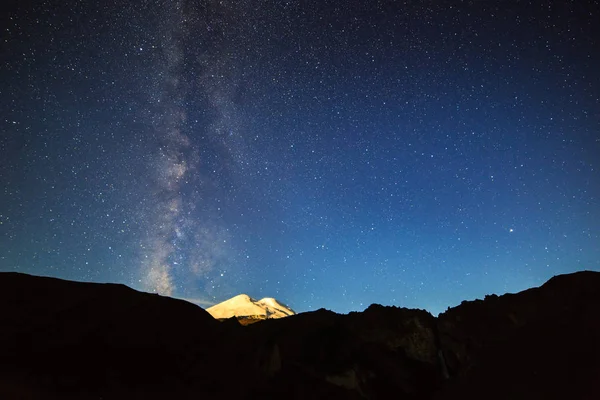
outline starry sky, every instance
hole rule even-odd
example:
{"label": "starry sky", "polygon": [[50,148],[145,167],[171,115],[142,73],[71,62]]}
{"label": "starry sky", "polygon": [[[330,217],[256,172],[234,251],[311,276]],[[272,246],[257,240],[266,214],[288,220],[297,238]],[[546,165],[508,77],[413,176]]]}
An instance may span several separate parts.
{"label": "starry sky", "polygon": [[124,283],[137,289],[189,299],[206,306],[244,292],[256,298],[275,297],[300,312],[324,307],[339,312],[362,310],[372,303],[421,308],[437,313],[461,301],[538,286],[554,275],[585,269],[600,271],[600,4],[596,1],[193,1],[187,0],[127,1],[47,0],[31,2],[8,0],[0,17],[0,269],[84,281]]}

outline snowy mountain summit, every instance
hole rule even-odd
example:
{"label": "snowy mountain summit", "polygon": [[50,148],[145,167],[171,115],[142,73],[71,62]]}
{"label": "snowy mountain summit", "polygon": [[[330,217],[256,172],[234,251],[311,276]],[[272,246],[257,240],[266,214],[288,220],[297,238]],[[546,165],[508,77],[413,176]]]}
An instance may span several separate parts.
{"label": "snowy mountain summit", "polygon": [[259,320],[281,318],[296,314],[293,310],[279,302],[273,298],[264,298],[260,300],[256,300],[245,294],[240,294],[230,299],[213,306],[206,309],[215,319],[225,319],[235,317],[242,323],[246,322],[248,323],[255,322]]}

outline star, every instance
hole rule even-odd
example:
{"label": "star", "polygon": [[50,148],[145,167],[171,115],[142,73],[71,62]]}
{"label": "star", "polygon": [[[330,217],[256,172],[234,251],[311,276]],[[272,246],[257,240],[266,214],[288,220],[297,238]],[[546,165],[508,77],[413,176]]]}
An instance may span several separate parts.
{"label": "star", "polygon": [[[199,8],[180,2],[151,2],[137,9],[114,2],[105,7],[41,8],[29,2],[9,2],[3,34],[3,60],[0,70],[3,157],[0,168],[0,269],[73,279],[123,283],[141,290],[182,297],[221,301],[243,292],[262,299],[273,295],[299,312],[323,307],[344,313],[374,302],[440,312],[466,298],[480,298],[489,293],[516,292],[561,273],[600,268],[599,195],[597,95],[600,91],[600,36],[594,14],[583,8],[546,7],[518,2],[499,8],[491,2],[463,2],[449,9],[432,2],[350,2],[342,14],[331,2],[291,3],[210,2]],[[515,25],[515,15],[529,23]]]}

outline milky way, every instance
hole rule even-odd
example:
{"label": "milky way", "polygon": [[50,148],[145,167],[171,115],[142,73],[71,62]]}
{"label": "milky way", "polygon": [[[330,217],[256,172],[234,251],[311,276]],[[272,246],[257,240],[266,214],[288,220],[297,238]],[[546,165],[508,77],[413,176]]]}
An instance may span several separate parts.
{"label": "milky way", "polygon": [[[203,178],[198,169],[200,159],[197,145],[192,144],[188,135],[195,132],[184,133],[187,115],[186,104],[189,91],[195,89],[208,100],[208,111],[214,113],[204,134],[218,142],[221,154],[228,157],[236,155],[239,150],[232,138],[239,130],[238,116],[231,100],[237,86],[234,77],[230,76],[235,67],[236,59],[227,53],[227,47],[220,43],[216,48],[206,48],[203,41],[212,41],[214,36],[220,36],[221,32],[213,32],[207,25],[207,32],[200,33],[195,30],[201,17],[195,7],[179,2],[165,3],[160,14],[163,20],[159,31],[161,53],[151,70],[156,79],[152,88],[159,93],[151,99],[156,102],[155,109],[149,112],[154,115],[154,134],[160,145],[152,166],[156,175],[153,184],[156,189],[152,206],[145,210],[147,225],[148,239],[142,247],[143,251],[142,268],[144,288],[165,295],[172,295],[177,291],[174,279],[175,270],[185,270],[203,278],[226,255],[228,234],[225,229],[211,220],[212,214],[196,208],[203,208],[205,192]],[[224,6],[214,5],[215,10],[223,12],[225,19],[230,12]],[[194,185],[193,196],[188,189]],[[179,271],[180,276],[187,271]]]}
{"label": "milky way", "polygon": [[144,1],[92,3],[48,0],[40,3],[12,2],[2,16],[0,79],[0,269],[89,281],[123,283],[141,290],[190,299],[207,306],[243,292],[255,298],[274,297],[300,312],[323,307],[342,312],[363,309],[371,303],[424,308],[436,313],[467,298],[520,290],[542,283],[554,275],[584,269],[600,270],[600,61],[597,2],[346,2]]}
{"label": "milky way", "polygon": [[188,180],[198,162],[187,154],[190,150],[190,140],[182,131],[182,126],[185,122],[186,114],[182,106],[185,95],[185,83],[181,81],[181,71],[183,60],[182,42],[185,38],[181,26],[183,18],[183,4],[176,2],[172,5],[165,7],[164,14],[167,18],[161,31],[161,47],[163,60],[156,68],[155,74],[159,77],[155,89],[159,92],[155,99],[158,116],[154,127],[160,144],[154,165],[156,177],[155,207],[148,210],[152,215],[147,216],[148,224],[148,241],[143,248],[145,253],[143,263],[144,285],[146,289],[167,295],[172,295],[175,289],[171,269],[177,266],[178,239],[184,234],[182,230],[188,205],[181,194],[182,187]]}

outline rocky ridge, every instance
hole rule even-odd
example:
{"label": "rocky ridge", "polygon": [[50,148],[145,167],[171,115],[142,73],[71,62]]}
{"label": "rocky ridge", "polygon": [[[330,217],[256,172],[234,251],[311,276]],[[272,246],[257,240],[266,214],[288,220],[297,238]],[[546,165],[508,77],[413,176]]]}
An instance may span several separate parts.
{"label": "rocky ridge", "polygon": [[279,319],[271,319],[244,327],[233,318],[220,323],[199,307],[183,301],[135,291],[122,285],[83,283],[12,273],[0,273],[0,352],[0,399],[71,399],[172,398],[301,399],[519,399],[544,398],[600,399],[600,317],[600,273],[585,271],[553,278],[539,288],[462,303],[435,318],[426,311],[373,305],[363,312],[340,315],[323,309]]}

